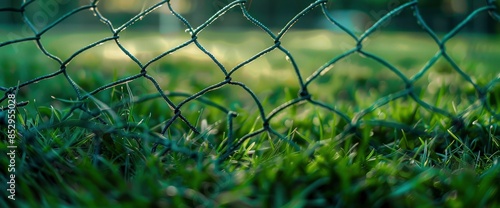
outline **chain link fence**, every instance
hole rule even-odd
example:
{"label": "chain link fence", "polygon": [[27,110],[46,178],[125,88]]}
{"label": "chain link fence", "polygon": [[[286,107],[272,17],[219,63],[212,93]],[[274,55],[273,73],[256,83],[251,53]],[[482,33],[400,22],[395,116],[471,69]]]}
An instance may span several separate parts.
{"label": "chain link fence", "polygon": [[[30,128],[20,126],[20,137],[26,141],[36,138],[38,132],[63,126],[75,126],[88,129],[95,133],[96,138],[104,137],[109,134],[136,139],[147,139],[155,144],[153,151],[159,147],[188,154],[196,158],[198,152],[176,145],[167,133],[175,122],[181,122],[190,131],[198,135],[205,134],[198,125],[187,118],[190,112],[181,108],[195,101],[219,110],[226,115],[226,145],[219,155],[221,160],[227,159],[247,140],[267,132],[299,149],[299,145],[290,137],[272,127],[271,121],[286,110],[305,102],[336,115],[345,123],[344,128],[336,135],[335,139],[344,140],[359,133],[358,129],[364,126],[372,128],[383,127],[414,133],[421,136],[432,136],[447,134],[446,130],[429,132],[421,126],[426,122],[404,123],[381,119],[369,119],[366,115],[395,101],[411,99],[428,112],[449,118],[449,127],[458,131],[471,125],[472,121],[465,117],[473,111],[485,111],[490,123],[496,123],[500,117],[496,107],[490,102],[500,81],[500,77],[495,78],[486,83],[479,84],[457,64],[450,54],[445,45],[456,36],[476,16],[488,13],[496,22],[500,21],[499,11],[494,1],[490,0],[482,7],[478,8],[453,29],[440,38],[428,25],[419,11],[418,0],[409,1],[400,5],[381,18],[359,36],[338,22],[327,9],[328,2],[324,0],[314,1],[289,21],[277,34],[247,12],[247,0],[237,0],[226,5],[196,28],[172,7],[170,0],[162,1],[144,10],[123,24],[117,27],[100,12],[98,0],[91,1],[88,5],[81,6],[65,14],[41,29],[36,27],[26,14],[26,10],[38,0],[29,0],[22,3],[20,7],[0,8],[0,13],[14,13],[22,16],[24,23],[34,35],[10,40],[0,43],[0,48],[27,42],[34,42],[40,51],[50,59],[58,63],[59,69],[31,80],[19,80],[19,84],[14,86],[3,86],[0,82],[0,89],[3,93],[0,99],[0,104],[6,105],[7,95],[29,87],[37,82],[49,82],[56,77],[62,77],[71,87],[74,97],[70,98],[72,107],[61,116],[60,122],[49,122]],[[338,62],[348,58],[354,54],[358,54],[381,64],[387,69],[380,73],[390,73],[398,77],[405,85],[404,89],[380,98],[370,106],[352,113],[342,111],[335,104],[316,99],[308,88]],[[432,38],[439,49],[426,65],[410,78],[396,67],[379,56],[364,49],[365,41],[391,19],[396,17],[402,10],[412,10],[415,18],[422,30]],[[325,63],[308,76],[304,75],[291,52],[281,44],[283,39],[291,29],[295,23],[312,10],[318,10],[324,14],[324,18],[350,36],[356,45]],[[230,10],[239,10],[246,20],[256,26],[274,43],[245,61],[229,69],[198,41],[199,34]],[[234,81],[233,76],[239,70],[272,51],[281,52],[289,60],[299,86],[296,98],[288,101],[269,111],[264,108],[264,101],[260,100],[254,91],[244,82]],[[160,54],[147,62],[142,62],[120,42],[120,35],[125,30],[161,6],[167,7],[191,36],[189,40]],[[175,92],[183,90],[165,89],[149,71],[152,64],[188,46],[195,46],[216,64],[224,78],[210,86],[206,86],[201,90],[193,94]],[[68,72],[72,70],[71,62],[85,52],[104,43],[114,43],[131,60],[137,65],[138,69],[134,75],[122,78],[88,92],[83,90]],[[475,102],[463,111],[456,112],[438,107],[421,98],[421,93],[416,90],[416,83],[421,80],[440,59],[449,63],[455,73],[462,77],[464,83],[472,85],[475,96]],[[67,58],[63,59],[49,52],[43,43],[44,35],[62,22],[77,14],[91,10],[96,18],[109,29],[109,36],[80,49]],[[141,128],[136,124],[117,121],[113,123],[106,119],[104,114],[110,113],[110,109],[131,104],[137,106],[146,101],[155,99],[163,101],[172,111],[164,113],[169,117],[162,123],[161,131],[155,133]],[[257,107],[260,121],[259,127],[240,135],[236,134],[234,128],[238,110],[214,102],[204,96],[208,93],[229,86],[240,88],[249,96]],[[158,93],[129,99],[116,103],[100,103],[94,96],[104,91],[140,79],[150,82],[156,89]],[[28,104],[29,100],[20,100],[17,104],[18,109]],[[77,112],[87,116],[80,116],[79,120],[71,119]],[[89,101],[98,103],[96,108],[89,105]],[[184,99],[179,102],[174,102],[173,97]]]}

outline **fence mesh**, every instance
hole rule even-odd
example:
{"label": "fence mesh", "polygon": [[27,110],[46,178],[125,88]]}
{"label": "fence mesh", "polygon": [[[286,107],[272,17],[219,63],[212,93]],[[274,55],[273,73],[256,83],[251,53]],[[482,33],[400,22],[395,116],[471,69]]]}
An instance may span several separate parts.
{"label": "fence mesh", "polygon": [[[227,124],[226,147],[220,155],[220,159],[227,159],[248,139],[266,132],[300,149],[289,135],[285,135],[269,125],[271,121],[284,111],[305,102],[334,114],[345,122],[344,128],[336,135],[335,139],[343,140],[354,134],[362,126],[368,126],[372,128],[382,127],[413,132],[422,136],[431,134],[435,136],[447,132],[429,132],[422,128],[417,121],[408,124],[389,120],[369,118],[365,115],[399,100],[410,99],[429,112],[449,118],[451,128],[460,129],[473,124],[465,117],[472,111],[484,111],[491,123],[497,122],[500,116],[490,101],[493,97],[495,87],[500,81],[500,77],[495,78],[486,83],[479,83],[464,71],[450,55],[445,45],[453,38],[470,22],[476,17],[486,13],[496,21],[500,21],[500,17],[494,1],[488,0],[486,4],[471,13],[453,29],[440,38],[424,19],[419,9],[419,1],[415,0],[402,4],[381,18],[359,36],[341,24],[329,13],[327,0],[314,1],[294,17],[277,33],[273,31],[249,13],[246,0],[237,0],[226,5],[196,28],[185,18],[173,8],[170,0],[161,1],[150,7],[145,9],[122,25],[117,27],[101,13],[97,0],[92,1],[87,5],[81,6],[65,14],[43,28],[37,28],[27,15],[26,10],[38,0],[29,0],[22,3],[20,7],[0,8],[0,13],[12,13],[21,15],[25,25],[33,32],[33,36],[14,39],[0,43],[0,48],[25,42],[34,42],[42,53],[59,64],[59,69],[31,80],[19,80],[19,84],[14,86],[0,86],[3,95],[0,102],[6,106],[7,95],[39,82],[49,81],[56,77],[63,77],[75,94],[71,99],[72,107],[61,116],[61,121],[43,124],[35,127],[20,127],[21,138],[28,140],[36,137],[38,131],[65,126],[77,126],[90,129],[94,132],[111,132],[121,136],[135,138],[153,138],[156,145],[153,151],[160,145],[168,149],[195,155],[197,151],[192,151],[175,146],[176,142],[171,142],[168,132],[175,122],[181,122],[195,134],[204,134],[198,125],[187,118],[189,111],[180,111],[184,106],[195,101],[215,108],[225,113]],[[404,84],[404,89],[379,98],[370,106],[352,113],[344,112],[337,107],[335,102],[331,103],[315,99],[308,89],[313,82],[337,63],[354,54],[359,54],[381,64],[386,68],[382,73],[389,73],[398,77]],[[432,38],[439,49],[426,65],[410,78],[394,65],[379,56],[364,49],[364,42],[392,18],[396,17],[402,10],[412,10],[416,21],[427,34]],[[296,62],[294,55],[281,44],[288,31],[305,15],[312,10],[320,10],[331,25],[337,26],[355,42],[355,46],[328,61],[306,78]],[[232,68],[228,68],[200,43],[198,39],[200,33],[218,19],[224,16],[230,10],[239,10],[246,20],[255,25],[275,43]],[[233,80],[234,73],[272,51],[282,52],[290,61],[299,86],[296,98],[288,101],[269,111],[264,108],[263,102],[247,84]],[[120,33],[162,6],[166,6],[192,37],[187,41],[166,51],[146,62],[142,62],[120,42]],[[206,86],[195,94],[180,93],[175,89],[165,89],[150,72],[151,65],[168,56],[188,46],[195,46],[216,64],[224,78],[211,86]],[[85,52],[106,42],[115,43],[125,55],[137,65],[138,69],[134,75],[117,80],[88,92],[84,91],[68,72],[72,70],[71,62]],[[441,108],[421,98],[421,93],[416,88],[416,83],[426,75],[438,60],[444,60],[450,64],[454,72],[459,74],[465,84],[473,85],[475,100],[466,110],[458,112]],[[109,29],[109,36],[80,49],[67,58],[63,59],[49,52],[43,43],[44,35],[62,22],[81,12],[87,12],[90,10],[96,18]],[[110,110],[101,108],[109,105],[111,109],[132,103],[137,105],[151,99],[161,99],[172,111],[164,113],[169,117],[162,123],[161,131],[157,134],[145,130],[131,131],[121,131],[125,129],[138,128],[138,125],[123,122],[111,123],[102,116]],[[235,134],[234,119],[238,114],[237,110],[215,103],[203,96],[208,93],[230,85],[239,88],[249,95],[257,107],[261,126],[240,136]],[[146,80],[156,87],[157,93],[116,103],[107,103],[97,107],[89,105],[86,101],[99,102],[92,97],[106,90],[139,79]],[[68,119],[77,112],[82,113],[87,116],[78,121]],[[29,100],[20,100],[17,104],[19,109],[28,104]],[[174,103],[173,97],[183,97],[182,101]],[[96,137],[104,137],[102,133]]]}

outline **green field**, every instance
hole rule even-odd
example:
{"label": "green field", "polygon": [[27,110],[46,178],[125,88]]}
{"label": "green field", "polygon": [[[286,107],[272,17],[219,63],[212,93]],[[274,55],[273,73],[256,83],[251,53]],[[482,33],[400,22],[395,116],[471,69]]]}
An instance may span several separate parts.
{"label": "green field", "polygon": [[[447,53],[467,76],[462,76],[442,57],[413,84],[415,94],[425,103],[444,110],[446,114],[430,110],[407,95],[393,100],[393,96],[405,90],[405,82],[387,67],[365,56],[355,53],[339,61],[307,86],[312,99],[338,110],[341,114],[304,101],[275,114],[269,124],[273,132],[258,130],[265,126],[259,106],[267,117],[282,104],[297,98],[300,90],[299,79],[288,56],[279,50],[273,50],[234,72],[231,80],[240,82],[252,90],[259,102],[240,86],[230,85],[208,92],[196,101],[187,102],[180,110],[185,117],[202,134],[197,134],[178,118],[163,136],[159,133],[175,113],[159,95],[156,87],[144,77],[103,90],[83,101],[87,109],[100,114],[94,118],[81,110],[69,111],[78,101],[76,92],[62,74],[21,88],[16,96],[17,101],[29,101],[28,105],[17,109],[17,124],[20,139],[17,166],[17,206],[86,206],[220,207],[323,207],[327,206],[424,207],[500,207],[500,167],[499,163],[500,135],[498,116],[483,107],[486,102],[493,112],[499,111],[500,89],[496,84],[500,71],[500,36],[460,35],[445,43]],[[146,69],[175,104],[182,103],[187,97],[225,80],[224,73],[211,58],[192,44],[151,64]],[[67,73],[78,86],[83,95],[115,81],[139,74],[142,69],[121,51],[113,40],[79,54],[67,66]],[[363,50],[386,60],[407,78],[415,76],[440,49],[430,36],[422,33],[376,32],[363,43]],[[357,45],[348,35],[323,30],[289,31],[280,44],[292,54],[303,80],[307,80],[321,66]],[[274,44],[274,40],[261,31],[203,31],[197,39],[228,71]],[[0,47],[0,87],[10,87],[59,70],[59,64],[42,53],[33,41]],[[188,33],[161,34],[126,30],[120,34],[120,43],[143,64],[164,52],[191,39]],[[46,50],[64,61],[81,48],[111,35],[103,32],[63,32],[50,30],[41,40]],[[466,81],[469,76],[488,95],[482,104],[473,85]],[[341,115],[346,115],[351,119],[360,116],[360,125],[352,127]],[[239,115],[229,122],[226,110]],[[2,143],[0,148],[7,153],[7,143]],[[2,167],[7,167],[9,161],[1,159]],[[151,152],[156,142],[160,144],[155,152]],[[3,200],[1,206],[12,205]]]}

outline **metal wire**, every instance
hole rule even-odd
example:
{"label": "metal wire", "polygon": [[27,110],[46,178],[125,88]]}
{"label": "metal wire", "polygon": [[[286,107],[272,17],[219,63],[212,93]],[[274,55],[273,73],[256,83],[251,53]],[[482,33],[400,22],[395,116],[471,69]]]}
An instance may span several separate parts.
{"label": "metal wire", "polygon": [[[382,120],[363,119],[367,114],[387,104],[403,98],[410,98],[428,111],[450,118],[453,125],[463,125],[463,116],[469,112],[478,108],[483,108],[491,114],[495,119],[499,119],[500,115],[493,108],[488,101],[488,97],[494,86],[500,82],[500,77],[495,78],[485,85],[481,86],[458,65],[450,56],[445,46],[447,42],[457,35],[472,19],[481,14],[488,13],[495,21],[500,21],[500,17],[494,0],[488,0],[486,5],[477,9],[443,37],[439,38],[423,18],[418,6],[419,0],[410,1],[401,5],[388,13],[377,21],[360,36],[356,36],[354,32],[346,28],[331,16],[327,8],[327,0],[318,0],[313,2],[294,17],[276,34],[250,14],[247,9],[247,0],[234,1],[222,8],[198,27],[194,28],[187,19],[173,9],[170,0],[164,0],[146,9],[118,27],[113,26],[112,22],[104,17],[99,10],[98,0],[93,0],[87,5],[79,7],[67,13],[40,30],[36,28],[26,15],[26,8],[37,0],[24,1],[19,8],[1,8],[0,12],[11,12],[21,14],[24,22],[35,35],[29,37],[11,40],[0,43],[0,47],[31,41],[35,42],[41,52],[58,63],[60,67],[57,71],[23,82],[16,86],[0,86],[4,94],[0,99],[0,103],[6,101],[7,94],[26,87],[34,83],[56,77],[64,77],[74,91],[76,102],[64,119],[68,119],[73,112],[80,111],[86,113],[91,117],[97,118],[100,113],[90,109],[82,102],[107,89],[138,79],[146,79],[154,85],[158,93],[153,95],[149,95],[137,100],[129,100],[128,102],[142,102],[146,100],[162,98],[172,111],[173,115],[165,121],[161,133],[161,137],[155,144],[173,147],[175,143],[167,141],[169,129],[175,121],[181,121],[194,133],[201,134],[201,130],[194,124],[189,122],[181,108],[187,104],[196,100],[220,110],[227,114],[227,127],[228,137],[225,152],[221,154],[220,160],[226,159],[238,149],[246,140],[266,132],[289,143],[294,147],[301,148],[288,137],[280,133],[271,127],[270,122],[279,113],[299,103],[306,102],[335,114],[347,123],[345,130],[336,136],[340,139],[344,138],[362,125],[381,126],[405,130],[417,130],[410,125]],[[383,65],[405,83],[405,89],[380,98],[369,107],[352,114],[341,111],[333,105],[314,99],[309,92],[308,88],[323,72],[336,63],[356,53],[358,53]],[[424,32],[431,36],[435,43],[439,46],[439,50],[420,71],[412,77],[407,77],[396,67],[376,54],[370,53],[363,48],[363,41],[371,35],[390,19],[405,9],[412,9],[416,20]],[[333,58],[318,69],[308,77],[303,77],[292,53],[287,50],[281,43],[282,39],[295,23],[307,13],[316,9],[321,10],[326,20],[337,26],[347,34],[356,42],[356,46]],[[198,41],[198,34],[228,11],[235,8],[239,8],[243,16],[250,22],[258,27],[273,40],[274,44],[259,52],[247,60],[230,69],[223,64]],[[178,93],[165,91],[154,77],[148,71],[151,65],[162,58],[190,45],[194,45],[214,62],[224,76],[224,79],[193,94]],[[299,85],[299,91],[297,97],[278,106],[270,112],[266,112],[262,102],[253,90],[244,83],[232,80],[233,74],[240,69],[272,51],[280,51],[289,58]],[[191,34],[191,39],[143,63],[120,43],[120,33],[164,4]],[[107,84],[87,93],[82,92],[78,85],[67,72],[70,68],[70,62],[84,52],[106,42],[114,42],[124,54],[134,61],[140,69],[137,74]],[[453,113],[446,109],[442,109],[421,99],[415,89],[415,83],[425,75],[438,59],[445,59],[452,67],[465,81],[473,86],[477,96],[477,102],[463,112]],[[82,48],[64,60],[46,50],[41,40],[44,34],[66,19],[79,13],[90,9],[98,19],[107,26],[111,35],[87,46]],[[246,92],[257,106],[262,124],[261,127],[238,138],[234,135],[233,123],[238,113],[205,99],[204,94],[229,85],[236,86]],[[101,130],[107,125],[112,125],[102,119],[98,119],[101,124],[97,125]],[[184,97],[184,100],[177,104],[172,101],[171,97]],[[25,102],[19,102],[19,107],[28,104]],[[112,126],[108,129],[116,130],[118,126]],[[43,125],[40,130],[51,126]],[[114,106],[125,104],[120,102]]]}

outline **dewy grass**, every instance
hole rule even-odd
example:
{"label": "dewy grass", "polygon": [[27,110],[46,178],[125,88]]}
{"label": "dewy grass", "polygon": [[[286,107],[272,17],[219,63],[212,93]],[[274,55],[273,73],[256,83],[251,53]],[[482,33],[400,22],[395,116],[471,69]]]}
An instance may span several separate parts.
{"label": "dewy grass", "polygon": [[[500,171],[498,164],[498,144],[494,144],[496,151],[472,150],[473,142],[450,131],[450,138],[439,134],[429,138],[414,137],[404,132],[393,132],[393,143],[373,144],[378,141],[385,141],[388,134],[376,136],[373,129],[364,128],[344,142],[327,135],[326,129],[332,121],[322,117],[320,111],[311,111],[307,116],[313,121],[295,124],[288,128],[307,141],[303,150],[297,151],[279,139],[263,135],[246,141],[227,162],[219,163],[215,159],[219,153],[215,152],[224,143],[213,143],[214,147],[208,148],[202,138],[190,138],[193,142],[179,140],[159,147],[155,153],[151,153],[152,143],[149,131],[136,126],[124,127],[89,126],[78,121],[63,123],[49,119],[56,117],[56,111],[47,109],[39,112],[31,122],[32,127],[48,123],[53,126],[38,130],[36,139],[26,141],[19,171],[20,193],[27,193],[15,203],[21,206],[110,206],[114,205],[141,206],[286,206],[290,207],[305,206],[414,206],[416,202],[423,206],[498,206],[498,183]],[[299,132],[312,133],[305,129],[313,129],[318,127],[318,137],[304,136]],[[142,115],[120,115],[124,122],[136,123],[133,117]],[[119,112],[133,112],[129,105],[113,110],[115,115]],[[255,128],[253,122],[246,122],[239,128],[246,131]],[[126,88],[120,88],[114,94],[127,95]]]}
{"label": "dewy grass", "polygon": [[[226,163],[219,164],[212,159],[221,153],[215,152],[223,142],[213,143],[214,147],[208,148],[202,138],[193,138],[179,132],[170,131],[181,136],[178,141],[167,141],[154,153],[150,152],[153,142],[149,130],[139,128],[135,125],[119,127],[89,126],[79,122],[58,124],[58,111],[40,106],[35,117],[20,113],[21,117],[31,118],[28,125],[34,127],[49,123],[54,126],[36,132],[36,139],[26,141],[24,156],[19,173],[21,184],[18,192],[27,194],[16,203],[22,206],[44,206],[49,207],[57,205],[101,206],[110,205],[151,206],[325,206],[329,205],[348,206],[413,206],[416,202],[423,206],[498,206],[498,187],[494,185],[498,182],[500,171],[498,167],[498,144],[493,143],[495,136],[490,136],[495,126],[477,126],[478,131],[471,127],[467,131],[475,131],[462,138],[450,131],[449,137],[442,135],[420,138],[410,133],[365,128],[345,141],[338,141],[327,131],[340,132],[341,124],[333,118],[323,117],[317,109],[300,116],[307,122],[295,122],[287,128],[295,141],[305,140],[305,150],[295,151],[282,141],[264,134],[257,138],[245,141]],[[124,121],[133,124],[145,117],[141,114],[135,114],[131,106],[125,105],[112,111]],[[404,103],[396,102],[391,105],[393,117],[404,117],[414,112],[404,112]],[[237,127],[238,131],[247,132],[257,129],[250,119]],[[475,143],[489,141],[490,149],[471,151],[472,146],[486,147]],[[120,87],[109,92],[115,95],[127,95],[129,89]],[[291,117],[303,110],[307,106],[300,106]],[[193,151],[207,155],[201,159]],[[434,127],[428,126],[424,131],[432,132]],[[434,115],[436,122],[440,122],[440,116]],[[191,139],[193,143],[182,141],[182,139]],[[205,119],[201,114],[197,121]],[[467,144],[461,140],[472,140]],[[419,114],[414,119],[419,120]]]}

